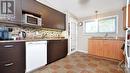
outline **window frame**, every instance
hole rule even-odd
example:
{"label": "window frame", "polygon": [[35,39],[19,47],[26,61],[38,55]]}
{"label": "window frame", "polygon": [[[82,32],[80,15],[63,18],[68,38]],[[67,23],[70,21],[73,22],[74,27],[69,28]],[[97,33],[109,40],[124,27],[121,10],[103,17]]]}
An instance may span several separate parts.
{"label": "window frame", "polygon": [[[98,31],[96,32],[86,32],[86,25],[87,27],[86,23],[89,22],[97,21],[94,19],[91,19],[83,21],[83,25],[84,23],[83,28],[83,29],[86,34],[91,34],[98,33]],[[97,30],[98,30],[98,29],[97,28]]]}
{"label": "window frame", "polygon": [[95,21],[96,23],[96,19],[90,19],[83,21],[84,26],[83,24],[83,30],[85,34],[96,34],[94,33],[98,34],[97,33],[101,34],[108,33],[116,33],[117,35],[118,31],[118,15],[112,15],[114,16],[110,16],[99,18],[98,21],[99,23],[99,21],[104,19],[105,20],[106,19],[115,18],[115,31],[113,32],[99,32],[99,27],[100,29],[99,24],[97,24],[98,28],[97,26],[98,31],[96,32],[86,32],[86,23],[88,22]]}

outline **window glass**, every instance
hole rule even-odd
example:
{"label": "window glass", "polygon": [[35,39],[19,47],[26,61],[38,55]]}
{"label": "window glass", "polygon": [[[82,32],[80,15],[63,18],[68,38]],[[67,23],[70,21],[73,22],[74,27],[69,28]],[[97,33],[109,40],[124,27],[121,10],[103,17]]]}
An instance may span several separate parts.
{"label": "window glass", "polygon": [[99,32],[116,32],[116,17],[112,17],[110,18],[102,19],[98,21],[99,27]]}
{"label": "window glass", "polygon": [[97,30],[98,26],[96,21],[88,21],[90,22],[86,22],[86,32],[89,33],[94,33],[98,32],[98,28]]}
{"label": "window glass", "polygon": [[111,32],[109,33],[116,32],[116,27],[117,29],[116,25],[117,27],[117,16],[112,16],[114,17],[109,17],[97,20],[98,21],[85,21],[85,32],[88,33],[108,33]]}

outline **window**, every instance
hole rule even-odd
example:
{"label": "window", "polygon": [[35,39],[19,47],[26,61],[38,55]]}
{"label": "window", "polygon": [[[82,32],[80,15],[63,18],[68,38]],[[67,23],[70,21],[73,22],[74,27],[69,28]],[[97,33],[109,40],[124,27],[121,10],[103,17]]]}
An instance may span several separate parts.
{"label": "window", "polygon": [[116,27],[117,29],[116,25],[117,27],[117,16],[113,16],[111,17],[103,18],[96,21],[85,21],[85,32],[88,33],[109,33],[110,32],[111,33],[116,32]]}
{"label": "window", "polygon": [[116,17],[109,17],[111,18],[107,18],[99,20],[99,32],[116,32]]}
{"label": "window", "polygon": [[98,32],[98,28],[97,30],[98,26],[97,23],[98,25],[98,23],[94,21],[88,21],[90,22],[86,22],[86,32],[89,33],[93,33]]}

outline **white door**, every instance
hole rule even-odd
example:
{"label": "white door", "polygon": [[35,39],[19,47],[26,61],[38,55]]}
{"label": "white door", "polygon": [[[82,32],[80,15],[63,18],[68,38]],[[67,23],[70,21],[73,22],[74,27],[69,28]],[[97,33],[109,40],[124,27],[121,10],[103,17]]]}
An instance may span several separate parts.
{"label": "white door", "polygon": [[70,41],[70,53],[72,53],[76,51],[77,39],[76,41],[77,35],[77,22],[72,20],[73,21],[70,21],[69,25],[69,29],[70,33],[69,31],[70,37],[69,36]]}

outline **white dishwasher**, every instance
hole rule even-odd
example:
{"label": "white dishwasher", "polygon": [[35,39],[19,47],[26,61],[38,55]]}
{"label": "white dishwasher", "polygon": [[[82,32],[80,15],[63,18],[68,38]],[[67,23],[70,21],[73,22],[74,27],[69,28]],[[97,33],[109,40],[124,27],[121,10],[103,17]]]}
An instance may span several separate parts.
{"label": "white dishwasher", "polygon": [[26,72],[29,72],[36,69],[41,67],[42,66],[46,65],[47,63],[47,41],[36,41],[32,42],[26,42]]}

